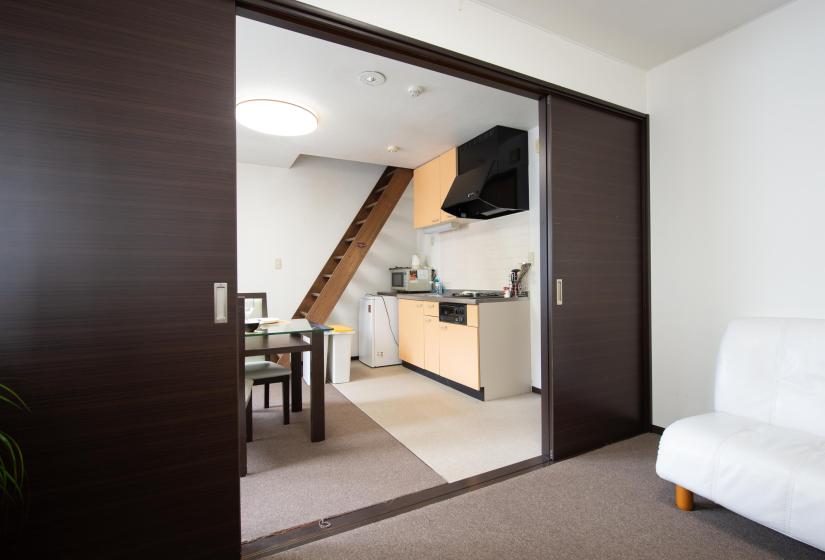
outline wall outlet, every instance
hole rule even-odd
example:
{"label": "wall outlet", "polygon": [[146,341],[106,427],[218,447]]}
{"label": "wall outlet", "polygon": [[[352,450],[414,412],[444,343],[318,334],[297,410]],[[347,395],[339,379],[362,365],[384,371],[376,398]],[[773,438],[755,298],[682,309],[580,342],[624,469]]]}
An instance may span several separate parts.
{"label": "wall outlet", "polygon": [[276,270],[281,270],[282,268],[282,259],[280,258],[276,258],[274,262],[274,266]]}

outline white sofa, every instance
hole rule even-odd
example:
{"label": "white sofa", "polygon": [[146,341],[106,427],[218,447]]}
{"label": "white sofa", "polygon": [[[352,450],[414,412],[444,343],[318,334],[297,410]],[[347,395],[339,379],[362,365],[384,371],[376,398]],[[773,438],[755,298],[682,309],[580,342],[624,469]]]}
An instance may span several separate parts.
{"label": "white sofa", "polygon": [[676,502],[681,509],[692,510],[693,492],[739,514],[825,551],[825,320],[787,319],[742,319],[731,322],[723,338],[716,368],[715,412],[686,418],[673,423],[665,431],[660,441],[656,471],[660,477],[676,484]]}

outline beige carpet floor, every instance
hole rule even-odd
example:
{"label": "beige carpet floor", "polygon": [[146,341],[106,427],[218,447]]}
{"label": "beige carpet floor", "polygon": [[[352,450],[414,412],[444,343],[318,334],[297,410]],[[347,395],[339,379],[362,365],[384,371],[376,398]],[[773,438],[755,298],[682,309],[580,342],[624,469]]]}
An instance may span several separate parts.
{"label": "beige carpet floor", "polygon": [[631,559],[700,559],[749,560],[768,559],[823,560],[825,554],[703,500],[697,500],[697,510],[686,514],[674,508],[672,485],[657,478],[654,469],[658,436],[645,435],[436,504],[282,553],[278,558],[355,560],[374,559],[592,559],[596,560]]}
{"label": "beige carpet floor", "polygon": [[263,409],[263,386],[255,387],[253,393],[253,427],[254,441],[248,445],[248,475],[241,479],[242,540],[247,541],[311,521],[360,508],[444,483],[442,478],[344,397],[331,385],[326,385],[326,441],[315,443],[309,442],[309,388],[304,386],[304,411],[291,414],[291,425],[282,425],[281,391],[279,384],[271,388],[271,409]]}
{"label": "beige carpet floor", "polygon": [[485,401],[480,401],[401,366],[371,368],[357,361],[353,361],[350,382],[336,385],[340,392],[449,482],[466,478],[541,455],[541,397],[531,392],[507,398]]}

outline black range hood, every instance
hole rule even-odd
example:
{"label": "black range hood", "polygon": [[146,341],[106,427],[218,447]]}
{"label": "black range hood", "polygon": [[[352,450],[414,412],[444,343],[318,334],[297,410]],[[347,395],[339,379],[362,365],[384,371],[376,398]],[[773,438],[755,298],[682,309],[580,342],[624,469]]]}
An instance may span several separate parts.
{"label": "black range hood", "polygon": [[529,209],[529,190],[527,144],[527,132],[502,126],[496,126],[457,148],[458,174],[454,180],[441,208],[455,217],[473,219],[489,219],[511,214]]}

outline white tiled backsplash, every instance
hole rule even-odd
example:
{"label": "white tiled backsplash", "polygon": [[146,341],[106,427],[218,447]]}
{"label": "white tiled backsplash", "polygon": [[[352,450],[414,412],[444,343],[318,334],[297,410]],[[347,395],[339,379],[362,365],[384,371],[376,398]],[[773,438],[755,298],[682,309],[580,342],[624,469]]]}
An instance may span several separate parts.
{"label": "white tiled backsplash", "polygon": [[523,212],[486,221],[473,222],[455,231],[438,234],[419,234],[418,244],[420,255],[426,256],[428,263],[436,269],[447,290],[457,288],[492,290],[500,290],[509,283],[510,271],[520,263],[527,261],[530,250],[529,243],[529,212]]}

